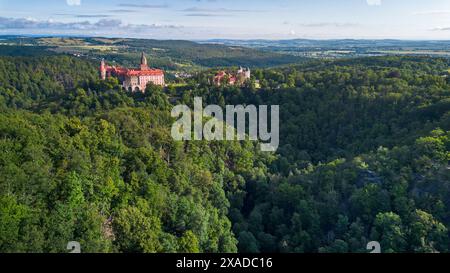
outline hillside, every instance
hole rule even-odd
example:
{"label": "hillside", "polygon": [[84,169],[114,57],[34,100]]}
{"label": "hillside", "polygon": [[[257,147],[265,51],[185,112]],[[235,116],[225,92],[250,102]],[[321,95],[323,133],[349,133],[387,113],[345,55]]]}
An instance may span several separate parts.
{"label": "hillside", "polygon": [[367,241],[380,241],[384,252],[447,252],[449,239],[449,166],[450,94],[447,59],[379,57],[314,63],[295,67],[254,71],[263,89],[227,87],[215,88],[201,86],[191,94],[202,94],[209,103],[280,105],[280,140],[279,157],[271,166],[271,172],[278,175],[246,182],[246,197],[236,203],[230,217],[235,224],[233,230],[238,236],[240,252],[364,252]]}
{"label": "hillside", "polygon": [[[0,252],[64,252],[67,241],[78,240],[88,252],[364,252],[368,241],[379,241],[384,252],[449,252],[450,206],[450,85],[448,60],[417,57],[383,57],[307,63],[299,65],[255,70],[251,81],[244,86],[211,86],[207,80],[208,72],[198,74],[182,87],[172,86],[164,88],[149,85],[145,94],[122,92],[116,79],[99,82],[95,64],[80,58],[65,56],[47,57],[0,57]],[[274,154],[260,152],[253,142],[175,142],[170,136],[172,102],[191,104],[194,96],[202,96],[206,104],[280,104],[280,149]],[[254,88],[258,79],[262,88]]]}
{"label": "hillside", "polygon": [[[30,55],[29,49],[35,51],[38,56],[37,46],[44,50],[62,53],[80,55],[88,58],[97,60],[104,58],[108,61],[112,62],[114,61],[122,65],[131,66],[135,66],[141,52],[145,52],[148,55],[152,65],[158,67],[171,71],[176,70],[185,70],[189,71],[204,68],[222,66],[236,66],[265,67],[288,64],[298,63],[304,60],[303,58],[284,55],[282,54],[262,51],[238,46],[212,45],[201,44],[189,41],[173,40],[119,39],[97,38],[72,38],[68,37],[58,38],[52,37],[40,38],[7,36],[3,36],[1,55],[18,55],[19,50],[23,48],[23,54]],[[5,45],[14,46],[11,48],[5,47]]]}

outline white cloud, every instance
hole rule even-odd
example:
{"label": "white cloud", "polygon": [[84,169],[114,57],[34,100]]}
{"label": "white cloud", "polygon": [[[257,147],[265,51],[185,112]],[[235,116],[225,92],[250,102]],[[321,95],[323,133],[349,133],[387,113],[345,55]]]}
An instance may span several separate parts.
{"label": "white cloud", "polygon": [[43,35],[86,35],[96,37],[100,36],[128,38],[129,37],[142,38],[179,39],[183,36],[191,38],[192,34],[186,32],[191,30],[199,31],[194,28],[187,28],[181,25],[151,24],[134,24],[112,19],[103,19],[96,21],[85,21],[63,22],[55,20],[37,20],[33,18],[6,18],[0,16],[0,34],[13,34],[17,35],[22,34],[26,35],[30,34]]}
{"label": "white cloud", "polygon": [[434,31],[450,31],[450,27],[437,27],[430,30]]}
{"label": "white cloud", "polygon": [[67,5],[72,6],[80,6],[81,4],[81,0],[66,0]]}
{"label": "white cloud", "polygon": [[34,18],[10,18],[0,17],[0,30],[38,29],[43,30],[70,30],[74,31],[85,30],[111,30],[109,29],[120,30],[133,31],[137,32],[150,29],[173,29],[182,28],[182,26],[174,25],[148,24],[128,24],[116,19],[102,19],[96,22],[83,21],[77,22],[61,22],[50,20],[41,21]]}
{"label": "white cloud", "polygon": [[370,6],[380,6],[382,4],[382,0],[366,0],[367,4]]}

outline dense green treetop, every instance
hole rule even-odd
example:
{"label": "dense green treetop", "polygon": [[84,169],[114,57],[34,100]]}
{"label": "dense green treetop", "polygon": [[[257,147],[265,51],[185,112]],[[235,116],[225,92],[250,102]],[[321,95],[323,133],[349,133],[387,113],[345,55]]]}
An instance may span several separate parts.
{"label": "dense green treetop", "polygon": [[[448,61],[444,59],[387,57],[332,61],[317,61],[296,66],[254,70],[252,78],[241,87],[229,86],[214,87],[209,83],[215,71],[203,71],[182,85],[170,85],[166,88],[149,85],[145,94],[122,92],[117,79],[98,80],[96,63],[68,56],[46,57],[0,57],[0,252],[65,252],[68,241],[79,241],[84,252],[364,252],[368,241],[380,241],[383,252],[449,252],[450,204],[450,81],[448,77]],[[205,104],[233,104],[280,105],[281,146],[276,154],[261,153],[256,142],[176,142],[170,135],[172,104],[185,103],[191,106],[194,96],[203,96]]]}

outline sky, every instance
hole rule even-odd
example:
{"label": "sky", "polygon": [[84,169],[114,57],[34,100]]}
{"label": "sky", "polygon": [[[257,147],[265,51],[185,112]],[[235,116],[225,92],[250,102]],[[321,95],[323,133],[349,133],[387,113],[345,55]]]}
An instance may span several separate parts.
{"label": "sky", "polygon": [[450,40],[450,0],[38,0],[0,0],[0,34],[71,35],[144,38],[201,40],[208,39],[366,39]]}

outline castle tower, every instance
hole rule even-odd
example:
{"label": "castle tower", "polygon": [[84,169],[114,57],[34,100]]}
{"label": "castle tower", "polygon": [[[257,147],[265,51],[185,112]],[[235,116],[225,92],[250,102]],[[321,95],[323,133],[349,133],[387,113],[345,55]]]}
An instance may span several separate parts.
{"label": "castle tower", "polygon": [[106,66],[105,61],[106,60],[102,59],[100,67],[100,76],[102,80],[106,80]]}
{"label": "castle tower", "polygon": [[245,77],[246,79],[250,79],[251,77],[251,71],[249,67],[245,70]]}
{"label": "castle tower", "polygon": [[141,70],[148,70],[148,66],[147,59],[144,52],[142,52],[141,59],[141,64],[140,66]]}

